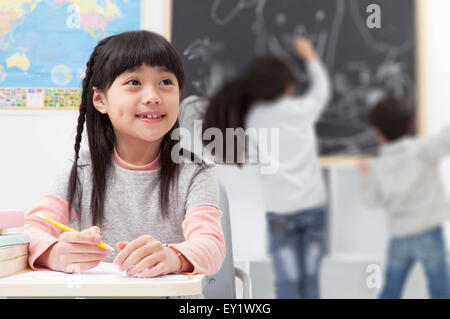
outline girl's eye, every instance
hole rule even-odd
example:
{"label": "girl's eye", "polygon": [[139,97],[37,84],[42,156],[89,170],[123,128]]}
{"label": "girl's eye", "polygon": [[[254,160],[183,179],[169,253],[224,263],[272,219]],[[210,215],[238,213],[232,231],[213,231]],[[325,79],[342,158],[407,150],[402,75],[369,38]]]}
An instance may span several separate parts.
{"label": "girl's eye", "polygon": [[126,84],[135,85],[140,85],[140,82],[137,80],[131,80],[127,82],[126,83]]}
{"label": "girl's eye", "polygon": [[160,82],[161,83],[164,85],[170,85],[174,83],[169,79],[165,79]]}

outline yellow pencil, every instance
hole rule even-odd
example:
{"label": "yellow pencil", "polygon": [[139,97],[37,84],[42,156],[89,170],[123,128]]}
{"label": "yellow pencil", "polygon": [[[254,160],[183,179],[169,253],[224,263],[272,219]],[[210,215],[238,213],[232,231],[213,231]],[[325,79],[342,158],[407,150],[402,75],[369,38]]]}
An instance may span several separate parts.
{"label": "yellow pencil", "polygon": [[[68,226],[50,218],[44,216],[40,214],[37,214],[35,215],[44,221],[57,227],[65,231],[72,232],[80,232]],[[103,242],[101,242],[96,245],[99,247],[113,251],[116,250],[113,248],[109,245]]]}

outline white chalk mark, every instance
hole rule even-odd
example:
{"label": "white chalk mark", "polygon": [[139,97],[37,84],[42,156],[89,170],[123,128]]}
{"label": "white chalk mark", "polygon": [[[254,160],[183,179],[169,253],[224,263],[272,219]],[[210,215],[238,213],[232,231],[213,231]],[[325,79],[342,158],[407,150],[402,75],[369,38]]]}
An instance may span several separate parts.
{"label": "white chalk mark", "polygon": [[278,13],[275,18],[275,20],[278,25],[282,25],[286,23],[287,19],[285,15],[282,13]]}
{"label": "white chalk mark", "polygon": [[331,73],[334,69],[334,65],[336,53],[339,34],[342,26],[343,20],[345,13],[345,0],[336,0],[336,12],[333,21],[329,38],[328,49],[327,53],[325,57],[325,63],[330,71]]}
{"label": "white chalk mark", "polygon": [[223,17],[219,17],[218,14],[218,9],[222,1],[223,0],[215,0],[211,8],[211,17],[214,23],[218,25],[224,25],[228,23],[236,17],[239,13],[241,11],[252,6],[254,6],[257,0],[239,0],[235,7],[226,15]]}
{"label": "white chalk mark", "polygon": [[200,58],[203,62],[210,61],[212,56],[224,49],[224,44],[218,42],[214,43],[207,37],[201,39],[197,39],[192,42],[182,54],[187,57],[188,60],[192,60],[198,58]]}
{"label": "white chalk mark", "polygon": [[318,12],[317,10],[315,17],[316,21],[320,22],[324,20],[326,15],[324,11],[323,10],[319,10]]}

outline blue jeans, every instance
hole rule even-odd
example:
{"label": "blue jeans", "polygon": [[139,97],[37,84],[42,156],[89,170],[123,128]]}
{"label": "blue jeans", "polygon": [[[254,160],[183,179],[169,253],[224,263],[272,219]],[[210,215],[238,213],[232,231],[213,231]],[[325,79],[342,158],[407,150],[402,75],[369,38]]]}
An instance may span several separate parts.
{"label": "blue jeans", "polygon": [[313,209],[304,210],[288,214],[278,214],[270,211],[266,214],[268,229],[269,248],[274,267],[275,275],[275,280],[276,298],[281,299],[306,298],[315,299],[319,298],[319,270],[325,247],[325,207],[318,207]]}
{"label": "blue jeans", "polygon": [[392,237],[389,242],[386,273],[384,286],[379,298],[386,299],[400,298],[404,284],[413,265],[417,260],[423,264],[428,284],[429,297],[433,299],[442,298],[449,298],[446,252],[443,235],[441,227],[438,227],[418,234],[402,237]]}

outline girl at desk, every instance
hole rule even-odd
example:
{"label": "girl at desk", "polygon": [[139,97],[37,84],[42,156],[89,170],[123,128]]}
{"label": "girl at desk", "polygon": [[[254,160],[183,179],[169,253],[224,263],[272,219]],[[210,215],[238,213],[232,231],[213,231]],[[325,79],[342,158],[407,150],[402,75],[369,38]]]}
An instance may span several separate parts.
{"label": "girl at desk", "polygon": [[[100,41],[91,54],[82,84],[82,93],[74,148],[75,152],[74,160],[61,175],[52,193],[44,195],[40,203],[27,214],[24,231],[31,235],[29,265],[35,270],[45,268],[66,272],[75,272],[92,268],[102,261],[113,262],[130,276],[149,277],[178,272],[213,274],[219,270],[224,259],[226,249],[221,226],[221,212],[218,207],[218,186],[214,165],[183,158],[171,152],[178,141],[171,139],[171,134],[178,126],[179,101],[184,81],[184,73],[181,59],[171,44],[161,36],[148,31],[134,31],[111,36]],[[40,220],[35,214],[41,214],[67,225],[72,224],[82,232],[65,232]],[[87,131],[89,150],[79,150],[85,123]],[[117,253],[95,246],[100,242],[116,243]]]}

